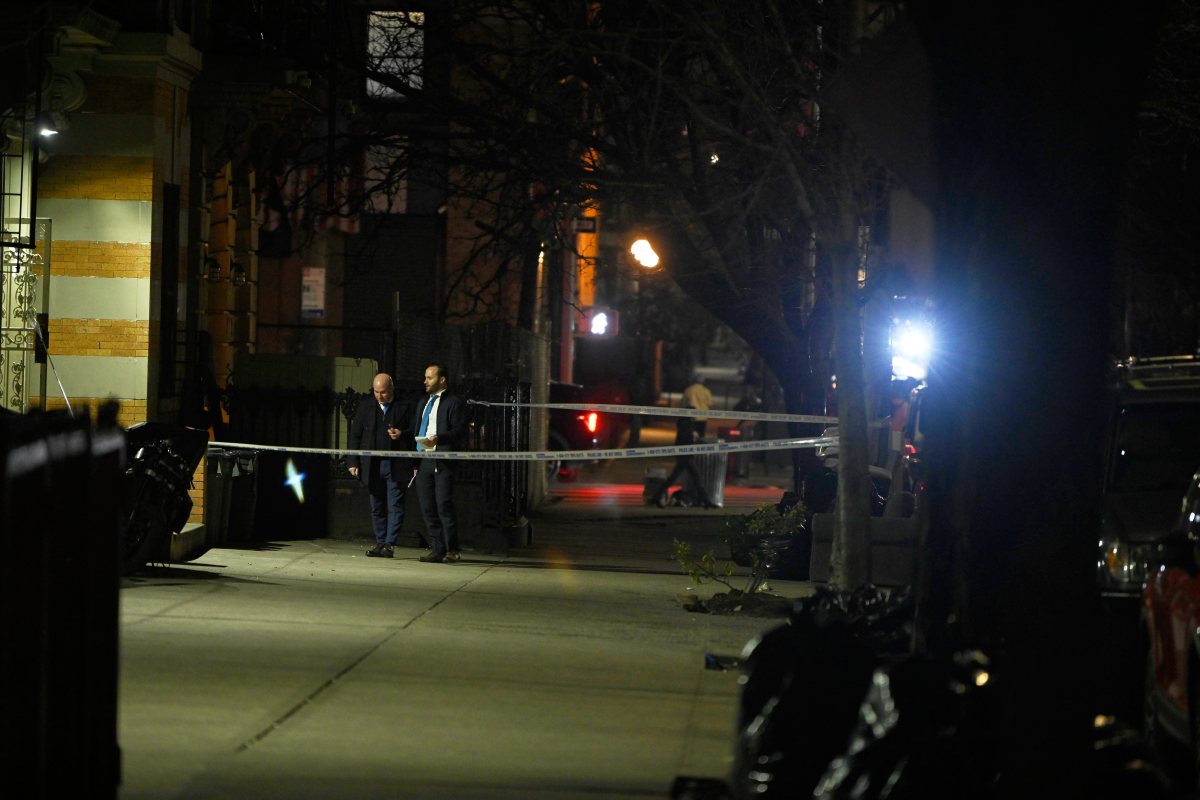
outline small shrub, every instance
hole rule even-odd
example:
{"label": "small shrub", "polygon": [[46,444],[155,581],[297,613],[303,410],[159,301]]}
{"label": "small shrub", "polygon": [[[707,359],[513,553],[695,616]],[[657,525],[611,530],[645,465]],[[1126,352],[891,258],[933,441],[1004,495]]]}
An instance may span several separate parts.
{"label": "small shrub", "polygon": [[750,561],[750,573],[744,588],[739,589],[731,583],[735,565],[729,560],[721,566],[712,551],[702,554],[697,560],[693,556],[690,544],[674,539],[675,557],[681,568],[697,585],[712,581],[721,583],[732,591],[750,595],[764,590],[771,570],[792,544],[792,539],[803,527],[806,509],[798,503],[782,511],[776,504],[762,504],[752,513],[729,521],[730,535],[725,539],[731,551],[745,553]]}

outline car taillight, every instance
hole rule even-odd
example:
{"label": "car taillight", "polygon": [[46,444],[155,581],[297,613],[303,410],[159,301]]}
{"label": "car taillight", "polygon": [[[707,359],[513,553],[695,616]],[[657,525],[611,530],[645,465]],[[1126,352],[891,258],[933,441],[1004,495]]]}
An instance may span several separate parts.
{"label": "car taillight", "polygon": [[588,431],[593,434],[598,430],[599,424],[599,416],[598,412],[591,411],[579,417],[583,422]]}

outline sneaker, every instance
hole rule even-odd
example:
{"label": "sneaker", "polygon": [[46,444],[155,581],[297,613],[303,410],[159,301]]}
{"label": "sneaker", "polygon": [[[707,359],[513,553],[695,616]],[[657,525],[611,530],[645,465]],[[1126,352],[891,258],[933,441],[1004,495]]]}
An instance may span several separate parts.
{"label": "sneaker", "polygon": [[428,563],[443,563],[447,558],[441,554],[430,552],[420,556],[418,561]]}
{"label": "sneaker", "polygon": [[460,553],[456,551],[447,552],[444,557],[444,561],[449,562],[459,562],[461,559]]}

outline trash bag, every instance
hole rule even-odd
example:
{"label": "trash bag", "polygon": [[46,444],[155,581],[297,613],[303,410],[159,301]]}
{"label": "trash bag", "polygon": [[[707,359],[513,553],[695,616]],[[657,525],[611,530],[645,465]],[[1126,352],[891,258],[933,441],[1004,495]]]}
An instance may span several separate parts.
{"label": "trash bag", "polygon": [[823,800],[865,800],[869,798],[992,797],[997,769],[993,734],[997,729],[993,704],[997,689],[990,661],[981,651],[963,651],[946,658],[915,656],[876,668],[860,705],[855,729],[842,754],[832,760],[812,795]]}
{"label": "trash bag", "polygon": [[[997,737],[1010,686],[1004,685],[1004,668],[979,650],[962,650],[944,657],[914,656],[876,668],[859,708],[858,720],[844,752],[832,760],[812,795],[819,800],[923,800],[930,797],[978,798],[1004,796],[1004,771],[999,759],[1004,749]],[[1093,727],[1092,764],[1077,796],[1099,799],[1165,800],[1170,794],[1169,781],[1153,760],[1143,736],[1107,717],[1097,717]]]}
{"label": "trash bag", "polygon": [[911,640],[913,602],[907,587],[889,592],[871,586],[849,593],[824,589],[795,603],[789,621],[750,641],[743,650],[734,762],[729,785],[734,798],[786,798],[810,796],[833,759],[844,752],[858,718],[858,708],[868,689],[882,653],[906,654]]}

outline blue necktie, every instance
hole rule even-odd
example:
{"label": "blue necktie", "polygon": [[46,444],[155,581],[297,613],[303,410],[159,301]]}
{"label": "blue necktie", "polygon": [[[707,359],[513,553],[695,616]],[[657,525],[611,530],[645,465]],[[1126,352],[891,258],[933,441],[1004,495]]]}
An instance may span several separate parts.
{"label": "blue necktie", "polygon": [[[429,399],[423,411],[420,425],[418,433],[418,437],[424,437],[427,432],[430,414],[437,395],[432,395]],[[422,445],[418,444],[418,449],[421,450],[427,449]]]}

